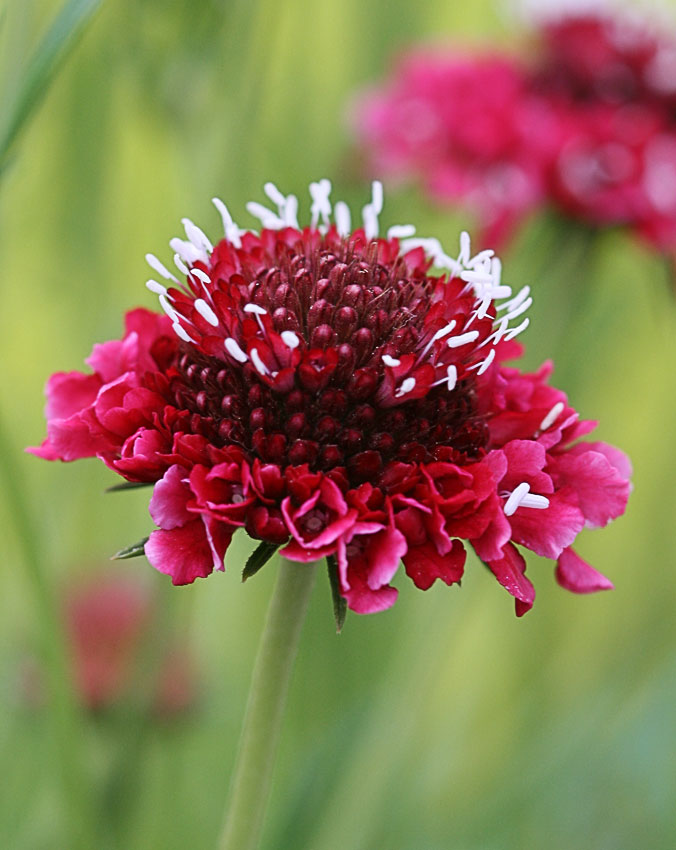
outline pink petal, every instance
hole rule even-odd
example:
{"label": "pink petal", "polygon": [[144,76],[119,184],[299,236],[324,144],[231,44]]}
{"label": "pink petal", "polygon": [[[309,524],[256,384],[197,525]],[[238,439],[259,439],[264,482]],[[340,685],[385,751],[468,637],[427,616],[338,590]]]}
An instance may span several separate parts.
{"label": "pink petal", "polygon": [[49,378],[45,391],[47,396],[46,415],[48,419],[67,419],[94,403],[102,382],[97,375],[86,375],[76,371],[66,373],[56,373]]}
{"label": "pink petal", "polygon": [[569,486],[548,496],[550,505],[545,509],[519,507],[509,519],[512,531],[512,539],[517,543],[544,557],[556,559],[566,547],[572,544],[585,523],[583,514],[578,505],[576,493]]}
{"label": "pink petal", "polygon": [[521,616],[532,607],[535,597],[535,590],[532,584],[525,576],[526,563],[523,557],[513,544],[507,544],[503,551],[503,558],[487,562],[489,567],[499,582],[516,600],[516,610],[517,616]]}
{"label": "pink petal", "polygon": [[451,551],[444,555],[440,555],[433,544],[429,541],[421,545],[410,548],[403,558],[406,572],[419,589],[426,590],[439,578],[449,586],[460,581],[463,575],[466,556],[466,552],[461,540],[453,540]]}
{"label": "pink petal", "polygon": [[629,462],[624,454],[601,443],[590,444],[598,448],[592,449],[586,444],[580,444],[570,451],[557,456],[551,463],[552,473],[558,486],[568,486],[575,490],[588,527],[601,527],[606,525],[613,519],[624,513],[631,488],[628,478],[621,470],[630,473],[631,469]]}
{"label": "pink petal", "polygon": [[[145,553],[149,561],[158,571],[170,575],[174,585],[183,585],[192,583],[196,578],[208,576],[215,569],[222,569],[222,563],[216,562],[202,521],[198,518],[181,527],[170,530],[153,531],[145,547]],[[222,547],[223,538],[220,542]]]}
{"label": "pink petal", "polygon": [[192,496],[190,488],[186,482],[187,472],[184,468],[178,465],[174,465],[167,470],[162,479],[155,484],[149,507],[150,515],[157,526],[167,531],[183,526],[193,521],[194,517],[187,509],[186,504]]}
{"label": "pink petal", "polygon": [[612,589],[614,588],[612,582],[582,559],[571,548],[567,548],[560,555],[555,573],[556,579],[559,585],[575,593],[581,594]]}

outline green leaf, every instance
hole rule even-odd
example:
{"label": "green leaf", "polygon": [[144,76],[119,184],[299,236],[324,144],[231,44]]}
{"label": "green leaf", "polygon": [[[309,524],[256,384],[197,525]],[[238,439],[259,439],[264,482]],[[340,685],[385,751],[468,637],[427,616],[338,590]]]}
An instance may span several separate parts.
{"label": "green leaf", "polygon": [[249,557],[242,573],[242,581],[244,582],[249,578],[254,575],[263,567],[279,548],[277,544],[273,544],[262,541]]}
{"label": "green leaf", "polygon": [[111,557],[111,560],[122,560],[140,556],[145,554],[144,547],[150,537],[145,537],[144,539],[120,550]]}
{"label": "green leaf", "polygon": [[[55,18],[28,62],[20,77],[18,86],[7,112],[1,117],[0,138],[0,175],[5,170],[11,149],[16,140],[39,104],[61,64],[73,48],[88,22],[101,4],[102,0],[67,0]],[[7,93],[3,93],[3,100],[7,100]]]}
{"label": "green leaf", "polygon": [[153,486],[152,482],[130,482],[126,481],[106,488],[105,492],[110,493],[131,490],[146,487]]}
{"label": "green leaf", "polygon": [[345,598],[341,595],[337,561],[334,555],[330,555],[326,557],[328,574],[331,589],[335,622],[337,634],[341,632],[347,615],[347,603]]}

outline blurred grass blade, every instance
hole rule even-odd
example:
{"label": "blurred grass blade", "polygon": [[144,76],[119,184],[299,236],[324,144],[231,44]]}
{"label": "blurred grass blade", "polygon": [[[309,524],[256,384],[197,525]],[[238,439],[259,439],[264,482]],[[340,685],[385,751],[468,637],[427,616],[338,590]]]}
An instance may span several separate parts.
{"label": "blurred grass blade", "polygon": [[4,172],[13,146],[21,132],[36,109],[47,90],[60,65],[71,51],[85,27],[103,0],[67,0],[45,34],[20,76],[16,92],[8,98],[8,92],[3,93],[3,100],[9,100],[10,105],[6,113],[0,117],[0,175]]}
{"label": "blurred grass blade", "polygon": [[141,556],[145,554],[144,547],[150,537],[146,537],[142,540],[123,548],[111,556],[111,560],[119,560],[128,559]]}

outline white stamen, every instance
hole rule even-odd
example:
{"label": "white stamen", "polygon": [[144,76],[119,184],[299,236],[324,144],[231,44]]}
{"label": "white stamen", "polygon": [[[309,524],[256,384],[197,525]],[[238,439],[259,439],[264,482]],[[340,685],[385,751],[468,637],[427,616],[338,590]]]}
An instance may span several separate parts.
{"label": "white stamen", "polygon": [[289,195],[287,198],[284,214],[284,219],[286,227],[291,227],[297,229],[299,228],[299,224],[297,216],[298,208],[298,198],[294,195]]}
{"label": "white stamen", "polygon": [[426,254],[432,258],[433,262],[436,267],[450,271],[453,275],[457,274],[461,267],[456,260],[446,254],[437,238],[425,238],[415,237],[403,241],[400,246],[402,253],[406,253],[417,248],[422,248]]}
{"label": "white stamen", "polygon": [[248,358],[246,354],[241,348],[234,338],[226,338],[224,341],[224,346],[226,350],[237,362],[244,363],[248,361]]}
{"label": "white stamen", "polygon": [[173,260],[176,266],[179,271],[186,276],[190,275],[190,271],[188,268],[183,262],[179,254],[175,252]]}
{"label": "white stamen", "polygon": [[199,261],[206,263],[208,260],[208,256],[205,251],[198,248],[190,241],[185,241],[176,237],[170,240],[170,246],[179,256],[182,260],[191,265]]}
{"label": "white stamen", "polygon": [[284,227],[284,220],[258,202],[247,202],[246,207],[249,213],[260,220],[263,228],[267,229],[278,230]]}
{"label": "white stamen", "polygon": [[496,354],[495,348],[491,348],[487,356],[481,363],[477,371],[477,375],[481,375],[488,369],[492,362]]}
{"label": "white stamen", "polygon": [[432,338],[427,344],[419,356],[419,361],[423,359],[434,343],[448,335],[455,328],[456,324],[455,320],[452,321],[434,334]]}
{"label": "white stamen", "polygon": [[252,303],[248,303],[243,307],[243,311],[247,313],[252,313],[258,315],[266,315],[268,310],[256,304]]}
{"label": "white stamen", "polygon": [[521,482],[512,492],[509,496],[503,508],[505,516],[512,516],[521,503],[522,499],[530,491],[530,485],[526,482]]}
{"label": "white stamen", "polygon": [[233,220],[225,204],[218,198],[212,198],[212,202],[220,214],[222,219],[224,232],[226,239],[232,243],[237,248],[241,247],[240,229]]}
{"label": "white stamen", "polygon": [[386,354],[381,357],[384,364],[389,367],[395,367],[400,365],[401,361],[392,357]]}
{"label": "white stamen", "polygon": [[503,318],[499,323],[497,327],[491,335],[490,335],[477,346],[478,349],[490,343],[497,344],[508,330],[508,321]]}
{"label": "white stamen", "polygon": [[449,348],[457,348],[469,343],[474,342],[479,336],[479,331],[474,330],[448,339],[446,343]]}
{"label": "white stamen", "polygon": [[496,307],[496,311],[508,310],[516,308],[529,296],[530,290],[530,286],[524,286],[514,298]]}
{"label": "white stamen", "polygon": [[172,300],[168,293],[167,288],[158,282],[154,280],[150,279],[145,284],[148,290],[155,294],[164,296],[170,300]]}
{"label": "white stamen", "polygon": [[527,493],[522,499],[519,506],[521,507],[537,509],[545,509],[549,507],[549,500],[547,497],[540,495]]}
{"label": "white stamen", "polygon": [[383,204],[383,187],[380,181],[376,180],[372,182],[372,195],[371,202],[364,206],[362,212],[363,224],[366,238],[370,240],[374,239],[378,236],[379,230],[379,225],[378,216],[382,212]]}
{"label": "white stamen", "polygon": [[189,241],[199,250],[203,250],[210,254],[213,250],[213,246],[212,244],[204,232],[188,218],[182,218],[182,223]]}
{"label": "white stamen", "polygon": [[404,380],[398,389],[395,393],[395,397],[401,397],[409,393],[414,389],[416,385],[416,381],[414,377],[409,377]]}
{"label": "white stamen", "polygon": [[515,318],[524,313],[531,306],[533,302],[533,298],[527,298],[521,305],[513,309],[503,317],[509,321]]}
{"label": "white stamen", "polygon": [[565,405],[560,401],[555,404],[544,418],[540,424],[539,429],[541,431],[547,430],[556,420],[564,409]]}
{"label": "white stamen", "polygon": [[286,204],[286,198],[273,182],[268,182],[264,184],[263,190],[270,200],[277,205],[281,216]]}
{"label": "white stamen", "polygon": [[183,327],[176,320],[172,326],[173,329],[177,336],[186,342],[194,342],[194,341]]}
{"label": "white stamen", "polygon": [[460,253],[458,257],[458,263],[466,267],[469,264],[471,251],[471,242],[469,234],[465,231],[462,231],[460,235]]}
{"label": "white stamen", "polygon": [[190,269],[190,274],[195,276],[202,282],[206,284],[210,284],[211,280],[208,274],[197,268]]}
{"label": "white stamen", "polygon": [[254,366],[259,373],[264,376],[269,374],[269,370],[263,362],[256,348],[252,348],[250,354],[252,362]]}
{"label": "white stamen", "polygon": [[520,325],[515,328],[510,330],[504,337],[505,341],[508,341],[514,338],[529,326],[529,320],[528,316]]}
{"label": "white stamen", "polygon": [[317,182],[310,182],[309,191],[312,199],[311,212],[311,227],[316,229],[321,218],[323,228],[328,228],[330,224],[330,217],[332,209],[331,203],[329,199],[332,188],[331,183],[328,179],[324,178]]}
{"label": "white stamen", "polygon": [[177,322],[179,318],[179,315],[169,303],[166,296],[163,294],[159,294],[159,301],[162,308],[167,315],[173,322]]}
{"label": "white stamen", "polygon": [[206,321],[214,327],[218,326],[219,320],[217,316],[207,302],[203,299],[200,298],[195,300],[194,304],[195,308]]}
{"label": "white stamen", "polygon": [[177,279],[161,262],[155,255],[149,253],[145,255],[146,261],[151,268],[164,278],[178,283]]}
{"label": "white stamen", "polygon": [[448,391],[452,391],[455,387],[457,383],[457,367],[452,364],[447,367],[447,377],[440,380],[435,385],[446,383]]}
{"label": "white stamen", "polygon": [[399,239],[409,238],[415,235],[416,229],[414,225],[394,225],[389,228],[387,232],[387,240],[394,238]]}
{"label": "white stamen", "polygon": [[296,333],[292,331],[287,330],[282,332],[280,336],[285,345],[292,350],[298,347],[300,343],[300,339]]}
{"label": "white stamen", "polygon": [[341,237],[345,237],[349,235],[351,231],[351,216],[349,208],[346,203],[342,201],[338,201],[334,207],[334,212],[337,232]]}

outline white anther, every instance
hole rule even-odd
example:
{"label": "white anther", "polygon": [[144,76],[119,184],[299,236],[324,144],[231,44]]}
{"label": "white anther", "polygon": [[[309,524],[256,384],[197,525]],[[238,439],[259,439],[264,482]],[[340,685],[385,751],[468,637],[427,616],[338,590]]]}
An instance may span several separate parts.
{"label": "white anther", "polygon": [[422,248],[427,255],[432,258],[433,262],[436,267],[445,269],[449,271],[455,276],[461,268],[456,260],[447,255],[444,251],[438,239],[434,238],[425,238],[415,237],[403,241],[400,246],[402,253],[406,253],[417,248]]}
{"label": "white anther", "polygon": [[500,258],[494,255],[491,260],[491,265],[492,275],[495,287],[499,289],[501,281],[502,265]]}
{"label": "white anther", "polygon": [[259,219],[264,229],[280,230],[284,225],[284,221],[280,217],[258,202],[247,202],[246,208],[250,214]]}
{"label": "white anther", "polygon": [[179,316],[175,309],[169,304],[169,302],[164,294],[159,294],[159,301],[162,308],[167,315],[172,321],[177,322],[179,318]]}
{"label": "white anther", "polygon": [[488,270],[490,269],[492,275],[492,259],[494,256],[494,251],[491,249],[486,249],[481,251],[469,260],[467,264],[469,268],[476,268],[480,266]]}
{"label": "white anther", "polygon": [[372,206],[377,216],[382,212],[384,199],[383,186],[382,182],[375,179],[372,183]]}
{"label": "white anther", "polygon": [[447,367],[447,377],[440,382],[441,383],[446,382],[448,391],[452,391],[455,387],[457,383],[457,367],[452,364]]}
{"label": "white anther", "polygon": [[167,288],[158,282],[154,280],[150,279],[145,284],[148,290],[157,295],[162,295],[171,300],[171,296],[169,296]]}
{"label": "white anther", "polygon": [[384,364],[389,367],[395,367],[400,365],[401,361],[392,357],[386,354],[381,357]]}
{"label": "white anther", "polygon": [[514,338],[529,326],[529,318],[526,318],[520,325],[506,333],[504,339],[508,341]]}
{"label": "white anther", "polygon": [[334,213],[337,231],[340,237],[347,237],[351,231],[351,216],[349,208],[346,203],[342,201],[338,201],[334,207]]}
{"label": "white anther", "polygon": [[268,310],[256,304],[252,303],[248,303],[243,307],[243,311],[247,313],[252,313],[258,315],[266,315]]}
{"label": "white anther", "polygon": [[414,389],[416,385],[416,380],[412,377],[404,379],[404,380],[398,389],[395,393],[395,397],[401,397],[409,393]]}
{"label": "white anther", "polygon": [[295,349],[299,346],[300,340],[297,334],[293,331],[285,330],[280,335],[282,340],[287,347],[291,349]]}
{"label": "white anther", "polygon": [[370,240],[374,239],[378,236],[379,230],[379,225],[378,216],[382,212],[383,204],[383,187],[380,181],[376,180],[372,182],[372,190],[371,201],[363,207],[362,212],[363,224],[366,238]]}
{"label": "white anther", "polygon": [[210,284],[211,280],[208,274],[197,268],[190,269],[190,274],[198,278],[202,282],[206,284]]}
{"label": "white anther", "polygon": [[331,182],[325,178],[317,182],[311,182],[309,186],[309,191],[312,199],[311,212],[311,228],[317,228],[320,218],[322,222],[322,226],[327,229],[330,225],[330,218],[332,207],[330,200],[330,194],[332,189]]}
{"label": "white anther", "polygon": [[533,298],[528,298],[521,304],[515,308],[505,315],[508,322],[517,317],[525,312],[529,309],[533,302]]}
{"label": "white anther", "polygon": [[539,429],[541,431],[547,430],[556,420],[564,409],[565,405],[560,401],[555,404],[544,418],[540,424]]}
{"label": "white anther", "polygon": [[179,256],[182,260],[191,265],[199,261],[206,263],[209,260],[205,250],[201,250],[189,241],[185,241],[176,237],[170,240],[170,246]]}
{"label": "white anther", "polygon": [[286,205],[286,198],[273,182],[268,182],[264,184],[263,190],[270,200],[278,206],[280,216],[281,216]]}
{"label": "white anther", "polygon": [[488,369],[492,362],[495,357],[495,348],[491,348],[487,356],[481,363],[477,371],[477,375],[481,375]]}
{"label": "white anther", "polygon": [[234,338],[226,338],[224,341],[224,346],[228,354],[230,354],[238,363],[244,363],[248,361],[248,358],[246,354],[241,348]]}
{"label": "white anther", "polygon": [[530,291],[530,286],[524,286],[517,294],[514,298],[496,307],[497,311],[500,312],[504,310],[510,310],[518,307],[522,302],[528,298]]}
{"label": "white anther", "polygon": [[179,254],[175,252],[173,260],[176,266],[179,271],[186,276],[190,275],[190,270],[183,262]]}
{"label": "white anther", "polygon": [[204,299],[199,298],[195,300],[194,304],[195,308],[198,312],[208,323],[214,327],[218,326],[219,320],[214,311]]}
{"label": "white anther", "polygon": [[548,508],[550,503],[547,497],[540,495],[527,493],[521,500],[520,507],[539,509],[544,509]]}
{"label": "white anther", "polygon": [[151,268],[164,278],[178,283],[177,279],[161,262],[155,255],[149,253],[145,255],[146,261]]}
{"label": "white anther", "polygon": [[479,331],[475,330],[452,337],[445,342],[449,348],[457,348],[475,341],[479,336]]}
{"label": "white anther", "polygon": [[252,362],[256,370],[263,376],[268,375],[270,370],[265,365],[260,357],[256,348],[252,348],[250,354]]}
{"label": "white anther", "polygon": [[389,228],[387,232],[387,239],[401,239],[413,237],[415,235],[416,229],[414,225],[394,225]]}
{"label": "white anther", "polygon": [[476,348],[481,348],[488,344],[497,344],[508,330],[508,321],[503,318],[498,325],[494,332],[479,344]]}
{"label": "white anther", "polygon": [[215,206],[222,218],[224,232],[226,239],[232,243],[237,248],[241,247],[240,229],[233,220],[225,204],[218,198],[212,198],[212,202]]}
{"label": "white anther", "polygon": [[189,241],[199,250],[203,250],[210,254],[213,250],[213,246],[212,244],[204,232],[188,218],[182,218],[182,223]]}
{"label": "white anther", "polygon": [[188,342],[194,342],[193,338],[189,335],[187,331],[180,325],[178,321],[176,321],[171,325],[174,331],[183,341]]}
{"label": "white anther", "polygon": [[462,231],[460,235],[460,253],[457,260],[459,264],[466,267],[470,263],[471,245],[470,235],[466,231]]}
{"label": "white anther", "polygon": [[427,344],[419,356],[419,360],[423,359],[434,343],[443,338],[453,331],[456,325],[455,320],[452,320],[449,324],[437,331],[432,338]]}
{"label": "white anther", "polygon": [[289,195],[287,198],[283,216],[286,227],[291,227],[297,229],[299,228],[299,224],[297,216],[298,210],[298,198],[294,195]]}
{"label": "white anther", "polygon": [[526,482],[522,482],[512,491],[504,505],[504,514],[509,517],[513,515],[521,503],[523,498],[527,495],[530,489],[530,485]]}
{"label": "white anther", "polygon": [[460,277],[463,280],[475,286],[491,286],[492,288],[493,280],[492,275],[488,272],[481,270],[469,270],[461,272]]}

